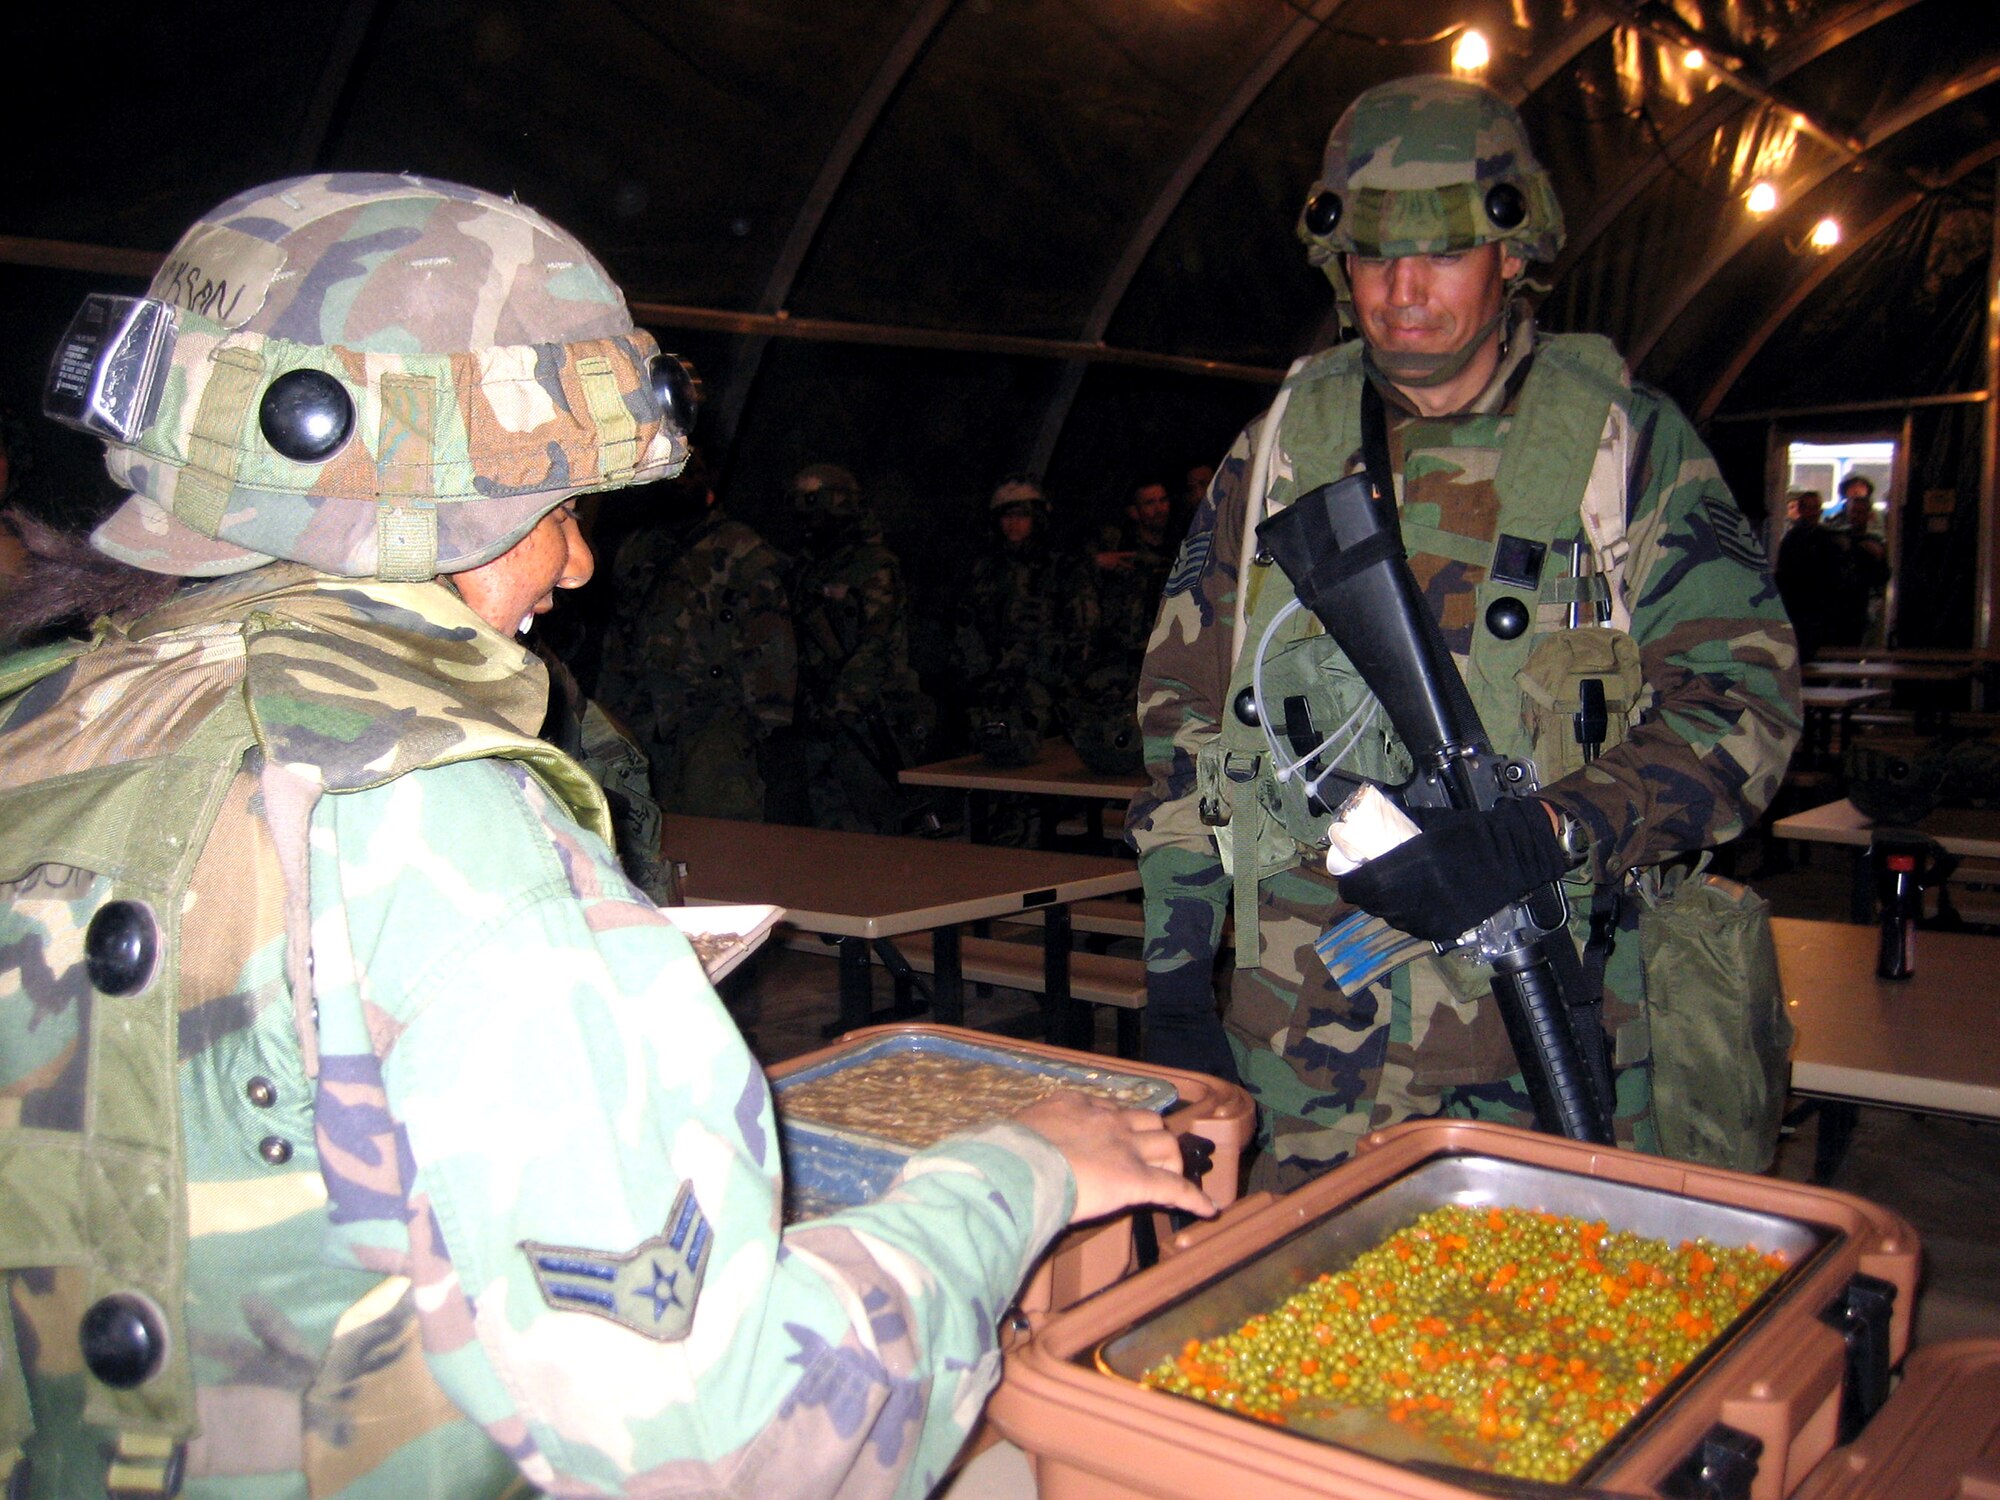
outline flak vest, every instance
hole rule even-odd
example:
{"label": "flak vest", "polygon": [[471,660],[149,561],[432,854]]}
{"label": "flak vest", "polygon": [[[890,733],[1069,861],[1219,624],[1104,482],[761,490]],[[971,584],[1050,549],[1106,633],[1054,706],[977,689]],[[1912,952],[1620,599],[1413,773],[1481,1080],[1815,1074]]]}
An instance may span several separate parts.
{"label": "flak vest", "polygon": [[[539,671],[437,672],[438,640],[402,623],[397,607],[406,597],[421,620],[424,584],[353,583],[279,564],[274,585],[246,602],[239,587],[210,605],[184,597],[131,626],[100,620],[89,643],[69,642],[0,659],[0,744],[10,757],[0,792],[0,885],[48,871],[69,891],[88,891],[74,917],[90,988],[78,1128],[45,1128],[0,1115],[0,1272],[71,1267],[83,1276],[85,1316],[101,1355],[86,1362],[83,1422],[117,1434],[104,1486],[113,1496],[169,1496],[179,1487],[181,1458],[198,1422],[187,1310],[188,1148],[180,1112],[178,1032],[182,995],[181,920],[197,897],[196,870],[226,805],[265,824],[252,845],[284,868],[286,973],[306,1074],[317,1065],[304,868],[307,828],[318,796],[364,790],[427,767],[497,756],[522,762],[588,829],[611,841],[604,795],[575,761],[511,723],[547,695]],[[66,764],[59,744],[19,746],[37,714],[90,685],[93,665],[115,658],[117,692],[141,694],[155,681],[199,706],[168,738],[114,764]],[[0,1492],[12,1495],[35,1419],[10,1305],[0,1300]],[[454,652],[469,661],[482,648],[462,623],[450,635]],[[275,935],[244,932],[242,958]],[[348,602],[359,594],[388,607],[360,614]],[[258,779],[258,813],[237,782]],[[228,905],[226,884],[208,898]]]}
{"label": "flak vest", "polygon": [[[1537,710],[1564,724],[1570,711],[1530,666],[1537,649],[1556,632],[1569,632],[1564,654],[1579,654],[1606,683],[1612,745],[1641,705],[1638,656],[1622,591],[1629,426],[1622,403],[1627,390],[1623,361],[1609,341],[1590,335],[1540,336],[1511,417],[1466,418],[1506,429],[1496,448],[1461,443],[1404,454],[1404,467],[1425,451],[1470,468],[1489,464],[1499,502],[1491,535],[1469,535],[1433,524],[1435,507],[1411,506],[1399,495],[1403,542],[1414,564],[1428,558],[1479,569],[1469,654],[1454,657],[1497,752],[1536,761],[1542,785],[1563,772],[1561,747],[1533,724]],[[1258,883],[1324,853],[1328,823],[1341,794],[1314,795],[1314,775],[1330,769],[1395,785],[1411,775],[1412,761],[1355,668],[1295,596],[1285,575],[1253,541],[1257,522],[1310,490],[1351,472],[1361,440],[1362,349],[1355,341],[1303,361],[1289,375],[1267,420],[1252,470],[1238,593],[1237,655],[1217,741],[1202,752],[1196,767],[1202,815],[1213,827],[1233,883],[1237,965],[1259,965]],[[1509,600],[1527,608],[1527,628],[1505,639],[1487,625],[1489,607]],[[1450,988],[1469,995],[1484,992],[1484,970],[1447,957]]]}

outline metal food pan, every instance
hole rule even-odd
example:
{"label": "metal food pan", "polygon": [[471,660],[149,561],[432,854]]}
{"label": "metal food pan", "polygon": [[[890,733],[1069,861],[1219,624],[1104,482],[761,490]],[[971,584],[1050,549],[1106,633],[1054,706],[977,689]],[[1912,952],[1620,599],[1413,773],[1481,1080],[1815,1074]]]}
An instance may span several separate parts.
{"label": "metal food pan", "polygon": [[1060,1060],[998,1041],[968,1040],[953,1036],[915,1034],[878,1037],[811,1066],[773,1080],[776,1107],[782,1125],[808,1125],[815,1131],[908,1156],[913,1150],[907,1143],[852,1127],[824,1123],[788,1113],[786,1097],[801,1086],[862,1065],[896,1057],[922,1055],[986,1064],[1093,1090],[1115,1090],[1133,1107],[1164,1113],[1176,1104],[1179,1092],[1171,1081],[1083,1063]]}
{"label": "metal food pan", "polygon": [[[1699,1237],[1722,1246],[1748,1246],[1786,1256],[1788,1269],[1760,1299],[1713,1339],[1704,1351],[1581,1472],[1588,1473],[1791,1285],[1823,1250],[1843,1237],[1838,1230],[1784,1216],[1497,1157],[1451,1154],[1431,1159],[1369,1193],[1330,1211],[1079,1356],[1106,1374],[1136,1383],[1146,1370],[1177,1354],[1190,1339],[1203,1340],[1234,1331],[1252,1316],[1270,1310],[1324,1272],[1338,1272],[1433,1208],[1447,1205],[1531,1209],[1594,1221],[1672,1244]],[[1412,1450],[1409,1432],[1358,1410],[1324,1431],[1301,1426],[1290,1429],[1302,1436],[1332,1442],[1399,1463],[1443,1458]]]}

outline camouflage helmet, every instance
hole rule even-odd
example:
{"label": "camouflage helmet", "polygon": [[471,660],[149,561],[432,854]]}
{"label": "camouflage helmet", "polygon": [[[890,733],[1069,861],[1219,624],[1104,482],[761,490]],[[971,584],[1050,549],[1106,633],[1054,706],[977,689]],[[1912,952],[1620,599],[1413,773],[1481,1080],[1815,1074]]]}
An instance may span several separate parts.
{"label": "camouflage helmet", "polygon": [[1490,243],[1504,243],[1527,261],[1553,261],[1564,240],[1562,212],[1547,173],[1535,157],[1519,115],[1504,99],[1483,85],[1443,76],[1417,76],[1379,85],[1361,94],[1343,114],[1328,137],[1321,174],[1300,216],[1299,231],[1315,264],[1328,265],[1342,252],[1380,258],[1460,252]]}
{"label": "camouflage helmet", "polygon": [[838,464],[823,462],[808,465],[796,474],[791,484],[791,495],[799,509],[842,515],[859,514],[862,505],[861,488],[858,480],[850,470]]}
{"label": "camouflage helmet", "polygon": [[[335,575],[413,580],[469,569],[504,552],[570,495],[667,478],[685,463],[689,371],[634,325],[619,289],[576,239],[519,203],[460,185],[399,174],[327,174],[280,181],[233,197],[196,221],[165,259],[144,301],[90,298],[60,353],[46,395],[50,414],[107,437],[107,468],[130,497],[92,536],[98,550],[144,569],[180,575],[228,574],[286,558]],[[95,304],[112,305],[112,316],[153,320],[155,360],[142,374],[151,391],[118,421],[116,413],[63,411],[63,376],[91,373],[76,335]]]}
{"label": "camouflage helmet", "polygon": [[1046,492],[1037,476],[1023,473],[1007,477],[997,484],[990,497],[989,510],[1000,511],[1014,505],[1023,505],[1046,512],[1050,505]]}

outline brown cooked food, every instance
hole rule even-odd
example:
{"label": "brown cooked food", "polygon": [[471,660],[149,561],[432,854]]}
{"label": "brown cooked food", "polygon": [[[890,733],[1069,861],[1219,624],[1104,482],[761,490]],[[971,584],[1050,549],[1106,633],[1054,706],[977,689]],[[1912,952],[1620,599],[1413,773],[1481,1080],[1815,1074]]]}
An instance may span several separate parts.
{"label": "brown cooked food", "polygon": [[1112,1080],[1086,1081],[978,1060],[916,1052],[869,1060],[782,1089],[778,1107],[787,1118],[871,1135],[915,1148],[928,1146],[954,1133],[1003,1118],[1061,1089],[1074,1088],[1131,1108],[1145,1104],[1150,1096],[1150,1085]]}

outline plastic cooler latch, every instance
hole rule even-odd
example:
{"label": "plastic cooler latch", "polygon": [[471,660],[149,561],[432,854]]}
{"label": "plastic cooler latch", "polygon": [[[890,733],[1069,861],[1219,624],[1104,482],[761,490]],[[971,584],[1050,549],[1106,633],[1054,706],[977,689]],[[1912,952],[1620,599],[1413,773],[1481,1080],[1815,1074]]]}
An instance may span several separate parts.
{"label": "plastic cooler latch", "polygon": [[[1213,1165],[1215,1147],[1213,1141],[1201,1135],[1189,1133],[1178,1138],[1184,1176],[1198,1187]],[[1132,1228],[1138,1269],[1146,1269],[1156,1264],[1161,1257],[1158,1236],[1151,1215],[1143,1212],[1134,1215]],[[1192,1215],[1183,1211],[1173,1210],[1166,1214],[1170,1231],[1177,1233],[1196,1222]]]}
{"label": "plastic cooler latch", "polygon": [[1840,1333],[1846,1346],[1846,1377],[1843,1388],[1839,1436],[1840,1444],[1850,1443],[1887,1400],[1890,1392],[1890,1330],[1897,1288],[1891,1283],[1859,1272],[1851,1278],[1840,1296],[1820,1313],[1821,1321]]}
{"label": "plastic cooler latch", "polygon": [[1763,1446],[1761,1438],[1717,1422],[1711,1427],[1697,1446],[1665,1477],[1658,1492],[1670,1500],[1749,1500]]}

